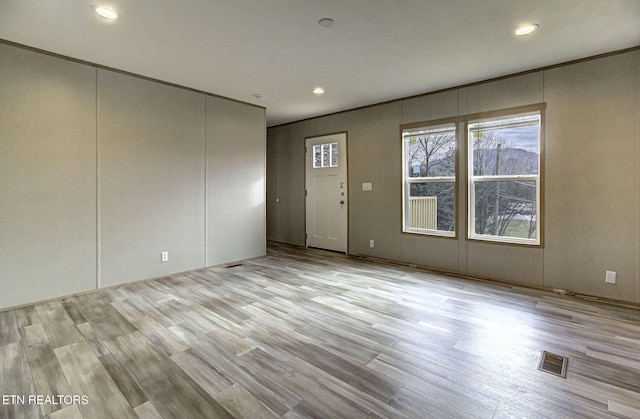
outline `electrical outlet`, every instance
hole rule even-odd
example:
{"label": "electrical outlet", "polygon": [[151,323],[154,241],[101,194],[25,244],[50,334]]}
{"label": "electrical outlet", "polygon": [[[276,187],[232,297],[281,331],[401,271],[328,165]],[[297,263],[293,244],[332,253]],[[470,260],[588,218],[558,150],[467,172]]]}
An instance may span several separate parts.
{"label": "electrical outlet", "polygon": [[161,253],[161,262],[167,262],[169,259],[169,253],[168,251],[164,251],[162,252]]}
{"label": "electrical outlet", "polygon": [[606,283],[615,284],[616,282],[616,272],[612,271],[606,271],[605,280]]}
{"label": "electrical outlet", "polygon": [[370,248],[374,248],[374,240],[369,240],[369,246]]}

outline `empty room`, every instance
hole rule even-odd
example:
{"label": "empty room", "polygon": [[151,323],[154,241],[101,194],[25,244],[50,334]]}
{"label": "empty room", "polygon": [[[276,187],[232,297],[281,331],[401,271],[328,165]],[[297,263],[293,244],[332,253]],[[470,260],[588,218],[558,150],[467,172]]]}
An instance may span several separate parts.
{"label": "empty room", "polygon": [[0,418],[287,418],[640,418],[640,2],[636,0],[345,0],[73,1],[3,0],[0,7]]}

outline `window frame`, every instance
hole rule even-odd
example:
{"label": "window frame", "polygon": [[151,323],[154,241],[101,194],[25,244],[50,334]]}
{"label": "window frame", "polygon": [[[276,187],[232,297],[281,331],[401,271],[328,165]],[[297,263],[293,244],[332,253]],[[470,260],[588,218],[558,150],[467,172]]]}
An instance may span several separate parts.
{"label": "window frame", "polygon": [[[471,241],[488,242],[500,244],[530,247],[543,247],[544,240],[544,148],[545,108],[544,104],[535,105],[508,109],[499,111],[473,115],[465,116],[464,130],[467,162],[466,185],[467,189],[466,200],[466,218],[467,240]],[[529,116],[538,114],[538,173],[534,175],[488,175],[478,176],[474,175],[473,156],[473,138],[470,134],[471,126],[478,123]],[[536,181],[536,239],[530,239],[507,236],[501,236],[475,233],[475,185],[479,182],[492,182],[495,181]]]}
{"label": "window frame", "polygon": [[[338,153],[338,142],[333,142],[331,143],[327,143],[317,144],[312,147],[313,163],[312,169],[319,169],[334,168],[338,167],[339,163],[339,154],[334,164],[333,150],[335,145],[336,153]],[[316,149],[320,149],[320,165],[316,165]],[[328,147],[328,163],[329,164],[325,165],[325,161],[324,150],[325,146]]]}
{"label": "window frame", "polygon": [[[463,120],[459,118],[448,118],[439,120],[416,122],[418,123],[404,124],[400,125],[401,153],[402,181],[401,203],[402,233],[453,239],[457,239],[458,235],[459,187],[459,158],[460,136],[460,123]],[[433,129],[450,126],[454,131],[454,176],[413,177],[409,177],[407,155],[407,143],[404,132],[423,129]],[[408,222],[410,215],[409,196],[410,198],[410,185],[413,183],[436,183],[439,182],[454,182],[454,230],[450,231],[431,229],[421,229],[408,227]]]}

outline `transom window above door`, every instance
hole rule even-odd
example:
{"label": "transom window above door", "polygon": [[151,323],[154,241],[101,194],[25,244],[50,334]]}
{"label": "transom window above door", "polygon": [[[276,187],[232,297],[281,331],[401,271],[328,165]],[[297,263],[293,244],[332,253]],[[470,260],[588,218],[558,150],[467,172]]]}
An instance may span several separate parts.
{"label": "transom window above door", "polygon": [[313,168],[317,168],[338,167],[339,156],[338,151],[338,143],[326,143],[326,144],[313,145]]}

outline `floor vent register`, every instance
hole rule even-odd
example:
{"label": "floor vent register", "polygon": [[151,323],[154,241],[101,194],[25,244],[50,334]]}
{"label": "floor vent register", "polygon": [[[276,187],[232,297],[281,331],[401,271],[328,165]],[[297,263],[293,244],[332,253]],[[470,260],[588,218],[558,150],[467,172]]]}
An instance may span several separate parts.
{"label": "floor vent register", "polygon": [[566,378],[567,368],[568,362],[568,358],[555,354],[546,351],[542,351],[540,360],[537,368],[542,371],[564,378]]}

